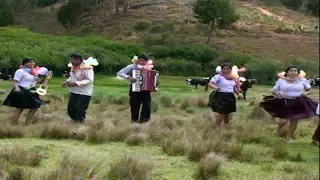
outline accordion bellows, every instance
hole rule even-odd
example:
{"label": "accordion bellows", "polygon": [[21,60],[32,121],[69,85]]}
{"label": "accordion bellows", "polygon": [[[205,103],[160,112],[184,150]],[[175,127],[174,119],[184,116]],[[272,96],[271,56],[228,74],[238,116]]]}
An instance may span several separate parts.
{"label": "accordion bellows", "polygon": [[159,72],[158,71],[150,70],[137,70],[137,69],[132,71],[132,77],[136,79],[136,83],[132,83],[132,92],[156,92],[157,90],[157,84]]}

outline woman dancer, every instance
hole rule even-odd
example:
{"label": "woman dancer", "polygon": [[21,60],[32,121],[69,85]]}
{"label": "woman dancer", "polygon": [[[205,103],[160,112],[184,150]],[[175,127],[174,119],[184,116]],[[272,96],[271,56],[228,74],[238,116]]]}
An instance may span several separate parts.
{"label": "woman dancer", "polygon": [[298,124],[298,120],[303,119],[307,119],[312,117],[316,115],[316,109],[318,103],[307,97],[310,93],[311,86],[308,81],[304,78],[299,76],[300,70],[295,66],[289,66],[285,71],[284,77],[279,79],[272,90],[274,97],[267,96],[264,100],[260,105],[272,116],[280,118],[277,131],[278,135],[280,131],[289,121],[289,130],[287,134],[287,139],[288,143],[292,143],[292,138]]}
{"label": "woman dancer", "polygon": [[16,108],[11,117],[11,123],[15,125],[18,124],[18,120],[20,116],[24,109],[30,109],[26,117],[25,123],[28,124],[32,123],[32,120],[37,110],[43,103],[39,98],[38,94],[34,92],[36,83],[37,83],[38,76],[33,70],[35,64],[32,58],[23,58],[21,66],[15,73],[13,81],[13,88],[11,92],[5,100],[3,104],[4,105]]}
{"label": "woman dancer", "polygon": [[224,63],[226,64],[221,65],[221,72],[215,75],[211,78],[209,80],[209,86],[214,90],[210,96],[209,102],[209,106],[213,107],[212,108],[212,111],[218,113],[216,116],[216,122],[217,126],[220,126],[223,120],[224,124],[229,124],[230,117],[230,113],[236,112],[236,100],[234,94],[235,93],[239,95],[241,98],[241,95],[237,86],[236,80],[231,76],[231,72],[232,68],[230,64]]}

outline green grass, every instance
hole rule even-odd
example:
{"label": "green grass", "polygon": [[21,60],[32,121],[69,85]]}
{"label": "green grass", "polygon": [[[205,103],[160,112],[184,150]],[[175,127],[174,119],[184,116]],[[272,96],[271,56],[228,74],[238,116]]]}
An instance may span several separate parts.
{"label": "green grass", "polygon": [[[49,95],[43,98],[52,100],[51,104],[42,107],[39,112],[38,122],[34,125],[26,126],[19,125],[12,133],[21,132],[23,137],[0,139],[0,150],[4,148],[15,148],[17,144],[28,149],[37,148],[44,157],[39,165],[35,167],[25,166],[20,167],[30,176],[25,179],[35,179],[43,173],[49,172],[58,166],[65,155],[69,154],[83,161],[92,163],[92,167],[100,168],[95,174],[98,179],[103,179],[109,171],[112,165],[125,155],[138,155],[149,160],[153,164],[152,179],[183,180],[195,179],[195,174],[197,170],[197,163],[190,161],[183,149],[189,147],[190,143],[197,142],[202,145],[205,141],[200,138],[209,137],[211,142],[217,143],[214,152],[223,155],[227,152],[236,154],[238,150],[225,148],[233,143],[240,144],[243,148],[240,156],[226,160],[222,164],[216,179],[220,180],[239,179],[300,179],[303,175],[308,180],[319,174],[318,168],[319,148],[311,144],[311,137],[316,126],[315,121],[300,122],[296,134],[296,139],[293,144],[283,144],[288,154],[286,158],[273,158],[273,142],[282,140],[271,133],[276,127],[276,123],[268,117],[264,120],[249,119],[248,115],[252,112],[253,106],[248,106],[248,102],[257,101],[264,95],[268,95],[272,86],[255,86],[248,91],[248,101],[238,101],[238,112],[234,114],[231,127],[219,132],[213,128],[208,108],[199,106],[195,101],[208,98],[209,92],[204,92],[203,87],[196,90],[185,84],[185,77],[177,77],[161,76],[161,85],[158,93],[153,93],[153,100],[159,103],[159,108],[152,116],[153,121],[149,125],[133,126],[129,123],[129,107],[127,103],[128,89],[128,83],[111,77],[97,75],[95,82],[95,93],[92,100],[97,102],[91,104],[88,110],[87,122],[85,126],[69,125],[64,122],[67,118],[66,113],[66,99],[62,97],[68,94],[68,90],[58,87],[63,78],[55,78],[49,81]],[[65,132],[62,128],[81,134],[84,138],[71,137],[67,132],[61,136],[62,140],[58,140],[53,137],[41,138],[40,133],[49,125],[58,128],[57,131]],[[6,124],[10,108],[0,106],[0,123],[4,124],[0,127],[0,134],[10,126]],[[145,135],[142,143],[135,146],[128,145],[128,137],[134,138],[133,134],[141,134]],[[101,141],[95,141],[85,138],[91,135],[87,129],[94,128]],[[0,85],[2,90],[9,90],[11,85],[8,81]],[[319,89],[313,89],[313,98],[319,98]],[[299,161],[293,161],[291,157],[295,157],[299,153],[303,159]],[[170,143],[162,143],[166,139],[178,145],[173,147]],[[171,98],[172,102],[171,108],[165,107]],[[181,108],[181,103],[188,103],[188,108]],[[116,97],[123,97],[123,101],[115,100]],[[0,102],[4,99],[6,95],[0,95]],[[220,135],[225,138],[225,142],[220,140]],[[243,141],[243,137],[252,140]],[[255,130],[250,130],[251,126]]]}

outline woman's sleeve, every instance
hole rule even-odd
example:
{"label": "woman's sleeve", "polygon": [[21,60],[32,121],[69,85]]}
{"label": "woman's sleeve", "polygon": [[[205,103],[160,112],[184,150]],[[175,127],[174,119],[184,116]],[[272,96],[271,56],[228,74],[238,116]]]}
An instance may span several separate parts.
{"label": "woman's sleeve", "polygon": [[302,82],[305,90],[311,89],[311,86],[308,80],[304,78],[303,80],[302,78]]}
{"label": "woman's sleeve", "polygon": [[218,75],[213,76],[211,80],[210,81],[211,83],[216,84],[220,81],[220,75],[216,74]]}
{"label": "woman's sleeve", "polygon": [[272,92],[276,92],[275,91],[277,92],[280,91],[280,87],[282,83],[282,80],[280,79],[278,80],[277,80],[274,87],[272,88]]}
{"label": "woman's sleeve", "polygon": [[18,82],[22,80],[23,76],[23,73],[20,69],[15,72],[13,80],[15,81],[19,81]]}

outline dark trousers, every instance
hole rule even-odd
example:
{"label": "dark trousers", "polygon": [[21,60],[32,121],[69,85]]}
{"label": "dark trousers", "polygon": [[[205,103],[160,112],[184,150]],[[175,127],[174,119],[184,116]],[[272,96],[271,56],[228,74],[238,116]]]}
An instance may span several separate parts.
{"label": "dark trousers", "polygon": [[[150,120],[151,112],[151,93],[149,92],[131,92],[131,90],[129,94],[130,96],[131,115],[131,117],[133,122],[137,122],[139,121],[141,123],[147,122]],[[140,120],[139,117],[139,113],[140,115]],[[141,109],[141,105],[142,105],[142,109]],[[141,110],[141,114],[140,112],[140,108]]]}
{"label": "dark trousers", "polygon": [[75,121],[82,122],[85,120],[86,111],[88,107],[90,102],[91,96],[82,95],[78,94],[70,93],[68,105],[68,113],[71,119]]}
{"label": "dark trousers", "polygon": [[316,131],[315,131],[313,136],[312,139],[318,141],[319,143],[320,139],[320,133],[319,135],[320,131],[319,133],[319,127],[320,125],[318,125]]}

